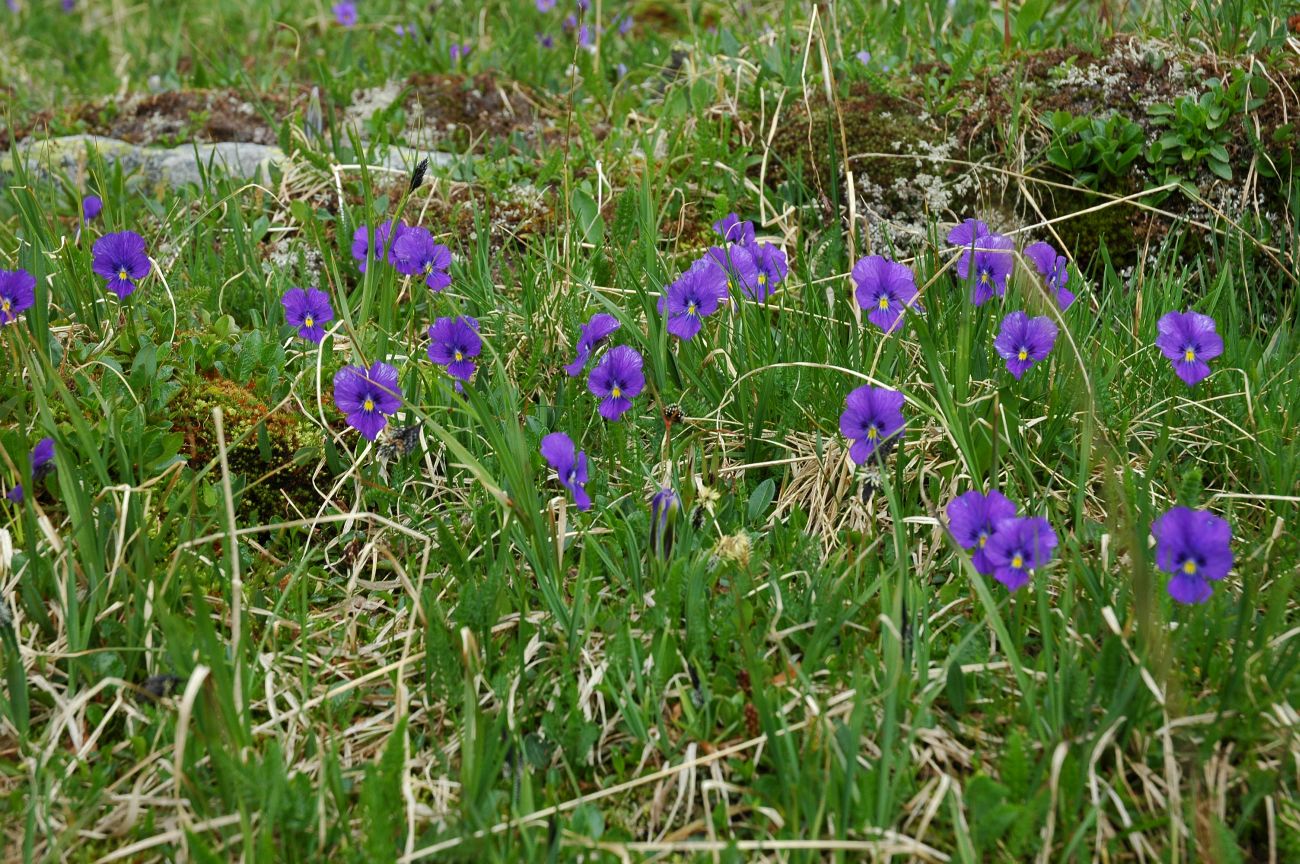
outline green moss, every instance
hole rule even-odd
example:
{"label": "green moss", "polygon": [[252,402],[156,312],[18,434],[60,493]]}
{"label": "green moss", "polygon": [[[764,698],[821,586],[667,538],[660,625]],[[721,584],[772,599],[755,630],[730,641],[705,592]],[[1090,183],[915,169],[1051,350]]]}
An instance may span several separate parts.
{"label": "green moss", "polygon": [[283,410],[273,411],[242,384],[223,378],[198,378],[186,383],[171,407],[177,430],[186,436],[183,449],[196,471],[219,456],[212,416],[214,407],[222,408],[231,471],[241,479],[239,499],[240,519],[254,518],[265,520],[297,517],[295,507],[304,511],[316,508],[320,499],[310,479],[322,442],[320,432],[302,416]]}

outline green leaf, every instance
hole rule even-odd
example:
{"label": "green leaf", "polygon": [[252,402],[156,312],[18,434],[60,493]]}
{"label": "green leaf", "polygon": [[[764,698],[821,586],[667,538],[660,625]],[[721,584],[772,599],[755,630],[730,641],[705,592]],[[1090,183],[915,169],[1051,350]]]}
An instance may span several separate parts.
{"label": "green leaf", "polygon": [[749,522],[757,521],[769,507],[775,495],[775,482],[771,477],[761,482],[750,495],[747,509]]}

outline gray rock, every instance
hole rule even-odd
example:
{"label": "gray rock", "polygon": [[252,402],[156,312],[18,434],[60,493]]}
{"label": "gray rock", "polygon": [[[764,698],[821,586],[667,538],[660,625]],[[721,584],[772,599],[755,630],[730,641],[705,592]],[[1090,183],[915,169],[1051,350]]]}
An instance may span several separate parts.
{"label": "gray rock", "polygon": [[[168,188],[200,183],[205,173],[220,172],[233,178],[269,182],[270,166],[284,166],[291,158],[278,147],[251,143],[229,142],[181,145],[171,149],[140,146],[116,139],[91,135],[73,135],[43,140],[27,139],[19,143],[12,153],[0,154],[0,179],[12,173],[18,159],[37,177],[65,175],[77,180],[85,176],[91,152],[96,150],[107,165],[119,164],[134,185],[156,195]],[[394,146],[388,148],[376,161],[381,166],[399,170],[410,170],[423,158],[428,157],[432,166],[448,165],[458,157],[451,154]]]}

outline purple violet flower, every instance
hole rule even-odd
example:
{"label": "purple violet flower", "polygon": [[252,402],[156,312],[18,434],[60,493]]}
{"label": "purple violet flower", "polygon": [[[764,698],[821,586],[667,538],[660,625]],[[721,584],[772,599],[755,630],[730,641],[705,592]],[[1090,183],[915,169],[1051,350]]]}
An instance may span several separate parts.
{"label": "purple violet flower", "polygon": [[868,312],[868,321],[890,334],[901,322],[904,312],[915,303],[918,294],[913,273],[910,268],[879,255],[873,255],[860,259],[850,273],[856,285],[855,296],[860,307]]}
{"label": "purple violet flower", "polygon": [[788,273],[787,258],[785,252],[773,244],[760,243],[749,247],[757,270],[753,290],[744,292],[753,299],[761,303],[775,292],[776,286],[780,284]]}
{"label": "purple violet flower", "polygon": [[1007,315],[1002,321],[1000,331],[994,342],[996,351],[1006,362],[1006,367],[1017,380],[1030,368],[1047,357],[1052,349],[1059,330],[1051,319],[1045,316],[1030,318],[1024,311],[1016,311]]}
{"label": "purple violet flower", "polygon": [[579,11],[584,13],[590,10],[590,0],[577,0],[576,4]]}
{"label": "purple violet flower", "polygon": [[1159,333],[1155,344],[1171,362],[1175,372],[1190,388],[1210,374],[1208,361],[1222,355],[1224,348],[1223,338],[1216,332],[1215,320],[1210,316],[1190,311],[1184,313],[1170,312],[1161,317],[1158,322]]}
{"label": "purple violet flower", "polygon": [[901,409],[905,400],[902,392],[865,385],[852,390],[846,398],[846,409],[840,416],[840,429],[842,434],[853,442],[850,452],[851,459],[858,465],[865,464],[873,453],[885,442],[903,430],[905,422]]}
{"label": "purple violet flower", "polygon": [[737,244],[748,247],[755,243],[755,229],[752,221],[746,220],[742,222],[734,212],[712,224],[712,230],[723,238],[725,242]]}
{"label": "purple violet flower", "polygon": [[149,274],[151,267],[144,239],[133,231],[107,234],[96,241],[92,250],[94,272],[107,280],[107,288],[123,300],[137,289],[137,281]]}
{"label": "purple violet flower", "polygon": [[1007,237],[995,234],[989,234],[973,240],[973,248],[964,252],[957,265],[957,272],[963,280],[971,279],[974,283],[971,298],[973,305],[982,305],[995,295],[1000,296],[1005,293],[1007,281],[1014,267],[1014,243]]}
{"label": "purple violet flower", "polygon": [[554,37],[549,34],[538,32],[536,35],[538,41],[542,48],[549,50],[554,47]]}
{"label": "purple violet flower", "polygon": [[579,46],[583,48],[590,48],[593,44],[593,36],[591,27],[584,23],[578,29],[578,36],[577,41]]}
{"label": "purple violet flower", "polygon": [[759,270],[751,250],[743,245],[732,244],[726,247],[712,246],[702,259],[719,272],[725,281],[728,293],[738,288],[748,297],[757,298]]}
{"label": "purple violet flower", "polygon": [[370,227],[362,224],[354,231],[351,252],[353,258],[358,262],[361,274],[366,272],[369,261],[387,260],[389,264],[394,264],[393,251],[397,243],[411,228],[399,222],[395,229],[391,220],[387,220],[374,228],[374,250],[370,246]]}
{"label": "purple violet flower", "polygon": [[872,56],[870,52],[866,50],[860,50],[855,54],[855,58],[863,65],[866,66],[870,64],[871,58]]}
{"label": "purple violet flower", "polygon": [[396,270],[405,275],[424,275],[427,287],[436,292],[441,291],[452,282],[448,272],[451,262],[451,253],[447,247],[435,242],[432,234],[424,228],[413,226],[402,231],[393,244],[391,259]]}
{"label": "purple violet flower", "polygon": [[54,457],[55,445],[54,440],[48,436],[39,440],[33,449],[30,456],[31,466],[31,476],[34,482],[39,481],[54,469],[52,462]]}
{"label": "purple violet flower", "polygon": [[584,487],[588,479],[588,465],[585,451],[577,451],[574,443],[567,434],[560,432],[547,434],[542,440],[540,451],[550,467],[557,472],[560,482],[572,495],[576,506],[581,512],[590,509],[592,502]]}
{"label": "purple violet flower", "polygon": [[332,320],[334,315],[327,293],[314,288],[303,289],[295,287],[286,291],[282,298],[287,323],[296,328],[300,337],[308,341],[319,344],[323,339],[325,330],[323,325]]}
{"label": "purple violet flower", "polygon": [[634,21],[631,14],[627,13],[618,20],[617,27],[618,34],[625,36],[633,29]]}
{"label": "purple violet flower", "polygon": [[1031,571],[1045,565],[1052,559],[1054,550],[1058,544],[1058,538],[1047,520],[1041,517],[1025,517],[1004,520],[990,538],[985,548],[987,559],[994,567],[993,576],[1011,591],[1015,591],[1027,584]]}
{"label": "purple violet flower", "polygon": [[1054,247],[1045,242],[1037,242],[1027,247],[1024,251],[1025,257],[1029,259],[1044,278],[1048,288],[1054,292],[1058,304],[1062,310],[1067,309],[1075,299],[1075,295],[1065,287],[1069,279],[1068,261],[1064,256],[1058,255]]}
{"label": "purple violet flower", "polygon": [[334,396],[336,405],[346,416],[348,424],[359,431],[367,440],[374,441],[387,424],[387,417],[397,412],[402,404],[402,393],[396,368],[377,360],[369,368],[359,365],[344,366],[334,376]]}
{"label": "purple violet flower", "polygon": [[557,0],[535,0],[536,10],[541,13],[546,13],[552,11],[557,6]]}
{"label": "purple violet flower", "polygon": [[23,485],[21,483],[17,483],[6,493],[5,498],[14,504],[21,504],[25,497]]}
{"label": "purple violet flower", "polygon": [[998,491],[992,490],[986,495],[977,491],[969,491],[952,500],[947,507],[949,530],[962,549],[973,550],[972,562],[978,573],[985,575],[993,575],[994,566],[986,554],[986,545],[1001,523],[1016,516],[1017,510],[1015,503]]}
{"label": "purple violet flower", "polygon": [[620,322],[613,315],[606,313],[595,313],[587,323],[581,326],[577,346],[577,356],[573,362],[563,368],[570,377],[576,377],[581,374],[592,352],[606,339],[620,328]]}
{"label": "purple violet flower", "polygon": [[645,383],[642,357],[634,348],[620,345],[611,349],[593,369],[588,378],[588,391],[602,399],[598,411],[608,421],[616,421],[632,407],[631,400],[643,390]]}
{"label": "purple violet flower", "polygon": [[469,42],[464,43],[452,43],[449,49],[449,54],[451,62],[455,64],[461,60],[467,58],[473,48]]}
{"label": "purple violet flower", "polygon": [[17,316],[32,306],[34,302],[34,289],[36,282],[35,278],[25,270],[20,269],[15,271],[0,270],[0,327],[16,321]]}
{"label": "purple violet flower", "polygon": [[88,224],[99,216],[103,208],[103,201],[99,196],[92,194],[85,196],[82,202],[83,222]]}
{"label": "purple violet flower", "polygon": [[709,259],[701,258],[694,262],[691,267],[669,286],[659,300],[658,307],[660,314],[667,314],[667,332],[685,341],[692,339],[702,327],[702,319],[713,314],[728,296],[726,272]]}
{"label": "purple violet flower", "polygon": [[947,242],[951,245],[969,247],[976,241],[991,234],[988,224],[980,220],[969,218],[953,227],[947,236]]}
{"label": "purple violet flower", "polygon": [[482,342],[479,332],[479,322],[471,317],[462,316],[455,318],[443,317],[436,319],[428,331],[431,341],[427,354],[434,363],[446,367],[448,374],[456,380],[455,388],[459,393],[462,389],[462,382],[469,382],[477,366],[471,359],[481,354]]}
{"label": "purple violet flower", "polygon": [[1204,510],[1194,510],[1182,506],[1173,508],[1152,522],[1151,531],[1157,542],[1156,555],[1157,566],[1171,576],[1167,591],[1178,603],[1195,604],[1205,602],[1213,592],[1209,582],[1223,579],[1233,565],[1234,557],[1230,547],[1232,536],[1231,527],[1227,521]]}
{"label": "purple violet flower", "polygon": [[336,22],[341,26],[350,28],[357,23],[358,17],[356,3],[351,0],[343,0],[333,5],[332,9]]}

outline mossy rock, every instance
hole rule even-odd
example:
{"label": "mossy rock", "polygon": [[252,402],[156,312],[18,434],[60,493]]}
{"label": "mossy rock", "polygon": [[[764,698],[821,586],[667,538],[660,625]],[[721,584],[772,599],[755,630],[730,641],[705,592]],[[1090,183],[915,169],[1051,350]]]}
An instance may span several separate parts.
{"label": "mossy rock", "polygon": [[176,429],[184,435],[183,450],[194,470],[200,470],[219,455],[212,413],[215,407],[222,408],[228,449],[227,457],[232,473],[242,479],[237,504],[241,521],[296,518],[300,512],[313,512],[321,500],[310,479],[322,445],[320,431],[300,415],[282,409],[274,411],[245,386],[229,379],[212,377],[189,380],[171,405]]}
{"label": "mossy rock", "polygon": [[832,189],[843,184],[844,150],[858,186],[858,201],[887,218],[924,218],[922,213],[942,210],[965,212],[973,203],[974,184],[959,182],[969,173],[950,159],[968,160],[970,153],[957,151],[957,141],[939,125],[929,120],[920,104],[884,91],[871,82],[857,82],[839,102],[839,110],[822,96],[805,105],[800,101],[781,121],[773,139],[765,179],[775,190],[794,177],[815,193],[829,197]]}

